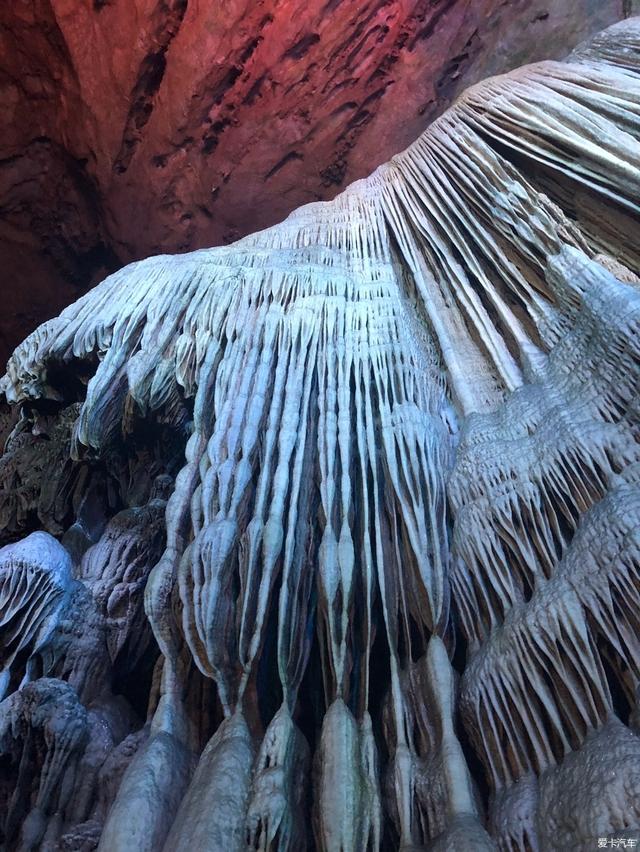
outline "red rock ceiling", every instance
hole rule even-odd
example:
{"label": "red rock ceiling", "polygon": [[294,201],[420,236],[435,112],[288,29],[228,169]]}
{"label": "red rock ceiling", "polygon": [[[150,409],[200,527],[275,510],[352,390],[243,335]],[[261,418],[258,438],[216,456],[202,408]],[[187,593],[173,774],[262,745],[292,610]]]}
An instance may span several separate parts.
{"label": "red rock ceiling", "polygon": [[563,56],[584,37],[639,9],[636,0],[309,0],[13,0],[0,6],[0,261],[4,275],[0,351],[2,357],[37,324],[74,299],[112,268],[153,253],[183,251],[233,240],[250,231],[274,224],[300,203],[329,198],[410,143],[461,89],[481,78],[536,59]]}

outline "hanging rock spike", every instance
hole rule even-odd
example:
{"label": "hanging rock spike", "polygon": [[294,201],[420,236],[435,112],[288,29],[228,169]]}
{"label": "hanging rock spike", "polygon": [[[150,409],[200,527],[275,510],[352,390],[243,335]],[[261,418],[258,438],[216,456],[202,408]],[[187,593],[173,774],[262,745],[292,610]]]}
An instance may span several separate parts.
{"label": "hanging rock spike", "polygon": [[307,204],[279,225],[224,247],[140,261],[119,271],[32,334],[13,354],[0,385],[8,403],[0,421],[5,450],[0,465],[0,647],[4,701],[0,704],[1,840],[12,849],[183,850],[366,852],[370,850],[541,850],[583,848],[599,836],[638,836],[640,622],[640,18],[630,18],[580,47],[564,62],[541,62],[480,83],[463,94],[413,145],[329,203]]}

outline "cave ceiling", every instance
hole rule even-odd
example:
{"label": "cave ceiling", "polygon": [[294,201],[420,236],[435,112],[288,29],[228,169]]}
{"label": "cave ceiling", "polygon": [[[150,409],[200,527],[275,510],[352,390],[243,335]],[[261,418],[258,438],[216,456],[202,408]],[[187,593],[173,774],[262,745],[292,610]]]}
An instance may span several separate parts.
{"label": "cave ceiling", "polygon": [[0,324],[0,356],[4,361],[13,347],[40,322],[54,315],[110,271],[141,257],[227,243],[277,222],[302,203],[332,197],[404,148],[471,83],[530,61],[563,57],[584,38],[637,10],[630,0],[512,0],[252,0],[224,2],[195,0],[18,0],[0,7],[0,261],[3,267],[5,308]]}

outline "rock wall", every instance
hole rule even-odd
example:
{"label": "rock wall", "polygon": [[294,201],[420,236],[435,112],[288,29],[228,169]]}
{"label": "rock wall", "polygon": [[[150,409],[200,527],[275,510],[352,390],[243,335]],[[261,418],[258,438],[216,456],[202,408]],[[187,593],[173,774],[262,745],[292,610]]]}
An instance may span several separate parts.
{"label": "rock wall", "polygon": [[277,222],[302,203],[329,198],[412,142],[463,88],[486,76],[535,60],[562,57],[581,40],[637,9],[638,0],[418,0],[319,2],[245,0],[220,3],[173,0],[17,0],[0,8],[0,107],[3,131],[0,147],[0,253],[7,300],[0,324],[0,358],[3,362],[23,337],[121,264],[150,255],[221,244]]}
{"label": "rock wall", "polygon": [[537,63],[472,87],[409,148],[333,200],[300,207],[285,222],[225,247],[151,258],[120,270],[26,339],[13,354],[2,382],[4,454],[0,466],[0,514],[5,545],[0,551],[0,740],[2,840],[7,850],[302,850],[588,850],[602,837],[637,839],[640,832],[639,720],[640,487],[640,18],[607,29],[562,62]]}

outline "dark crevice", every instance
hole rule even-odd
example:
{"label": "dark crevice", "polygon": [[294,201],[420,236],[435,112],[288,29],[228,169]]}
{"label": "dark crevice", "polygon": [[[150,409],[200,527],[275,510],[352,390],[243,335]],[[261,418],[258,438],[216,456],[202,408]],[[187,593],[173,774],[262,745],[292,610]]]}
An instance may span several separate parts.
{"label": "dark crevice", "polygon": [[244,97],[241,104],[251,106],[260,96],[264,82],[268,79],[267,73],[264,73],[254,82],[248,92]]}
{"label": "dark crevice", "polygon": [[409,49],[413,50],[418,42],[430,39],[434,34],[438,25],[448,12],[451,11],[456,4],[458,0],[444,0],[434,12],[428,22],[416,32],[409,44]]}
{"label": "dark crevice", "polygon": [[303,155],[296,151],[292,151],[286,155],[271,168],[264,178],[265,182],[271,178],[290,162],[302,160],[303,159]]}
{"label": "dark crevice", "polygon": [[158,46],[146,55],[141,64],[136,82],[130,96],[131,106],[126,120],[120,148],[112,169],[119,174],[124,173],[129,166],[141,138],[141,132],[148,122],[154,109],[155,98],[162,82],[166,68],[166,54],[173,40],[178,33],[187,9],[188,0],[173,0],[173,4],[167,7],[166,0],[160,0],[158,8],[162,13],[162,23],[150,41]]}
{"label": "dark crevice", "polygon": [[231,124],[231,120],[227,118],[216,121],[212,124],[209,129],[204,135],[202,139],[202,152],[207,155],[212,153],[217,147],[220,141],[220,137]]}
{"label": "dark crevice", "polygon": [[310,33],[300,39],[282,55],[282,59],[285,60],[289,59],[298,60],[304,57],[312,47],[320,41],[320,36],[316,33]]}

